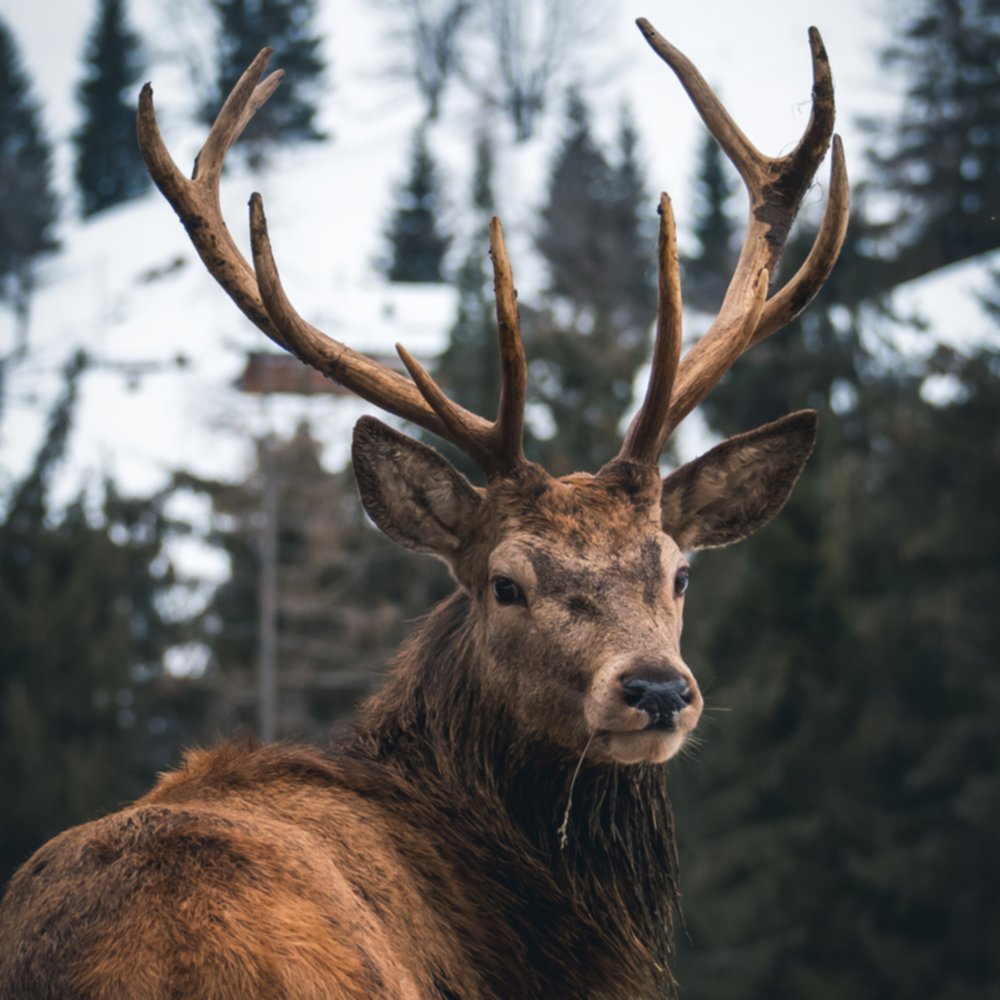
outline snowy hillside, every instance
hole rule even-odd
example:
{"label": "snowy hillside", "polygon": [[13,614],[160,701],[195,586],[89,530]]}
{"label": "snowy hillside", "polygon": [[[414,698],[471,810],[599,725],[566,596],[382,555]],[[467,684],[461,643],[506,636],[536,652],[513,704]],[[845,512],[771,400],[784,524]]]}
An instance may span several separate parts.
{"label": "snowy hillside", "polygon": [[[171,210],[156,192],[84,223],[67,218],[60,230],[62,250],[42,266],[32,312],[28,356],[12,372],[0,435],[0,485],[23,472],[36,447],[48,409],[60,386],[59,371],[72,350],[83,346],[95,363],[83,379],[78,414],[60,492],[67,496],[96,476],[111,475],[128,491],[152,491],[176,468],[235,477],[245,469],[253,437],[269,428],[286,430],[307,414],[334,464],[343,460],[353,420],[368,407],[340,396],[259,398],[234,387],[249,352],[266,347],[266,339],[248,324],[204,272]],[[454,314],[453,294],[449,288],[390,286],[374,270],[394,188],[404,174],[410,137],[420,115],[420,102],[401,79],[389,77],[379,9],[360,0],[340,0],[325,7],[322,26],[328,37],[331,83],[322,123],[333,142],[279,154],[261,175],[234,168],[223,181],[225,210],[236,239],[245,246],[246,199],[253,189],[264,193],[277,261],[287,289],[303,315],[333,336],[365,351],[387,355],[397,339],[426,359],[438,349]],[[836,71],[841,122],[856,175],[862,143],[851,124],[859,114],[892,99],[876,87],[875,53],[883,34],[867,0],[847,0],[833,9],[821,0],[774,0],[750,14],[740,5],[711,0],[692,10],[654,1],[638,9],[609,0],[607,37],[587,51],[586,95],[596,108],[598,132],[610,137],[616,112],[624,100],[637,112],[650,187],[671,189],[683,231],[699,126],[675,80],[648,50],[630,22],[643,12],[697,60],[760,147],[775,152],[795,142],[808,114],[809,77],[806,26],[820,24]],[[3,0],[3,14],[19,39],[51,132],[58,139],[63,189],[67,190],[68,136],[76,122],[72,94],[90,10],[76,0],[56,0],[33,6]],[[558,90],[537,141],[515,147],[502,121],[492,122],[501,144],[496,185],[521,295],[530,297],[544,281],[532,256],[529,221],[540,199],[548,154],[560,135],[562,101]],[[194,5],[132,0],[133,21],[150,41],[155,99],[169,145],[186,171],[202,134],[185,119],[191,97],[183,62],[174,57],[187,29],[178,26]],[[449,225],[460,234],[469,181],[472,138],[479,124],[475,102],[457,87],[431,137],[452,206]],[[948,275],[919,296],[925,314],[946,301],[949,320],[974,311],[968,291],[958,297]],[[15,332],[10,314],[0,311],[0,352],[7,353]]]}
{"label": "snowy hillside", "polygon": [[[153,490],[175,467],[215,475],[237,475],[246,459],[248,441],[268,428],[286,430],[307,413],[332,451],[331,461],[342,461],[351,423],[363,409],[341,396],[261,398],[240,393],[235,384],[250,351],[267,349],[268,341],[248,323],[204,272],[173,212],[157,195],[103,214],[90,224],[67,229],[62,252],[41,270],[42,288],[33,305],[28,358],[13,369],[3,430],[4,466],[15,474],[32,453],[48,407],[60,387],[60,369],[73,349],[84,347],[94,364],[83,380],[67,480],[77,484],[90,473],[111,474],[131,490]],[[283,181],[269,207],[274,218],[276,251],[286,284],[304,314],[331,334],[373,354],[392,354],[395,340],[405,341],[424,359],[436,352],[453,314],[453,293],[445,286],[391,286],[376,279],[367,264],[378,247],[355,215],[367,192],[328,187],[329,150],[298,153],[294,164],[274,163]],[[245,214],[245,194],[252,180],[234,173],[227,181],[234,231]],[[337,232],[317,232],[316,200],[338,221]],[[338,244],[358,258],[326,251],[326,244]],[[344,245],[331,237],[346,233],[352,236]]]}

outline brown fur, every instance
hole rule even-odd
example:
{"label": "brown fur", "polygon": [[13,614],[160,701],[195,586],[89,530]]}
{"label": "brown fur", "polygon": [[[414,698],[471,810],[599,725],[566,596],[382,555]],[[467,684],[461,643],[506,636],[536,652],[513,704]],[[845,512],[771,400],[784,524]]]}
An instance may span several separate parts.
{"label": "brown fur", "polygon": [[[555,836],[574,760],[513,738],[500,706],[485,706],[462,658],[468,626],[468,601],[459,594],[435,613],[401,659],[394,684],[370,705],[357,736],[325,753],[307,748],[228,746],[189,754],[182,769],[164,777],[146,797],[122,812],[67,832],[41,849],[12,881],[0,915],[6,938],[0,962],[0,997],[241,997],[621,997],[661,995],[668,983],[666,965],[674,873],[670,818],[661,768],[629,776],[624,769],[588,768],[578,780],[569,848],[561,852]],[[406,712],[393,702],[403,688],[407,694]]]}
{"label": "brown fur", "polygon": [[[68,831],[41,848],[15,875],[0,906],[0,998],[209,998],[622,998],[664,997],[674,990],[668,962],[678,886],[664,760],[676,751],[700,715],[702,696],[679,651],[682,600],[673,590],[682,553],[661,527],[661,481],[655,469],[620,461],[598,473],[554,480],[532,465],[475,491],[434,453],[373,422],[362,422],[355,457],[366,506],[374,518],[403,544],[428,547],[450,563],[461,587],[415,630],[382,690],[364,706],[355,734],[325,751],[300,747],[231,745],[191,753],[143,799],[113,815]],[[671,732],[654,731],[645,712],[624,703],[622,679],[646,671],[688,679],[692,696]],[[745,468],[748,449],[781,456],[766,433],[684,476],[681,494]],[[512,607],[494,600],[490,578],[498,573],[519,580],[528,598]],[[794,477],[775,459],[763,479],[786,491],[762,506],[779,507]]]}

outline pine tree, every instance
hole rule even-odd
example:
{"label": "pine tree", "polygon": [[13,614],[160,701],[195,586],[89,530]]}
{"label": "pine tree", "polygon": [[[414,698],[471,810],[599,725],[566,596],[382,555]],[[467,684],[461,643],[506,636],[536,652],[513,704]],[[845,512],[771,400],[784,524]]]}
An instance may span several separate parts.
{"label": "pine tree", "polygon": [[0,882],[44,841],[68,826],[96,817],[147,788],[156,771],[172,763],[179,742],[192,732],[200,734],[196,705],[185,704],[186,692],[167,682],[161,669],[166,651],[182,634],[183,625],[166,614],[166,598],[178,585],[163,547],[169,528],[160,497],[137,500],[121,497],[108,483],[100,499],[79,497],[62,510],[54,509],[49,493],[71,430],[77,383],[85,365],[78,354],[67,369],[65,393],[50,416],[47,434],[29,472],[9,490],[0,522],[0,793],[6,806],[0,813]]}
{"label": "pine tree", "polygon": [[549,274],[549,291],[581,307],[601,305],[606,308],[611,291],[605,280],[611,261],[612,249],[594,236],[602,230],[613,195],[613,171],[606,157],[593,136],[589,110],[579,90],[571,89],[567,96],[566,112],[567,132],[551,167],[547,201],[541,212],[537,245],[545,259]]}
{"label": "pine tree", "polygon": [[140,194],[149,186],[150,180],[138,149],[135,134],[135,93],[143,68],[140,38],[128,26],[125,0],[99,0],[97,19],[88,38],[85,56],[86,74],[76,93],[83,113],[83,122],[73,137],[76,151],[75,176],[85,218]]}
{"label": "pine tree", "polygon": [[387,229],[388,258],[382,266],[390,281],[399,282],[434,283],[444,281],[444,261],[451,239],[442,229],[443,206],[437,167],[429,149],[425,130],[422,126],[415,134],[411,150],[409,177],[397,195],[397,203]]}
{"label": "pine tree", "polygon": [[657,227],[654,201],[648,193],[639,156],[639,137],[629,108],[623,104],[619,114],[616,155],[612,167],[610,215],[610,233],[616,251],[609,265],[612,269],[608,279],[618,300],[610,305],[616,316],[616,323],[624,330],[636,331],[646,343],[642,330],[652,322],[656,306],[655,280]]}
{"label": "pine tree", "polygon": [[713,314],[718,311],[737,260],[736,229],[728,208],[736,188],[734,171],[715,139],[706,132],[702,141],[695,191],[695,213],[691,232],[698,246],[694,252],[681,258],[685,302]]}
{"label": "pine tree", "polygon": [[643,219],[656,217],[641,208],[646,199],[635,151],[635,133],[626,117],[620,123],[618,164],[612,164],[592,136],[588,109],[578,91],[569,93],[567,108],[568,131],[551,167],[548,200],[541,213],[537,243],[548,267],[551,308],[525,317],[532,368],[532,391],[550,414],[555,434],[535,446],[546,467],[560,473],[579,468],[596,469],[618,450],[623,418],[632,400],[636,372],[647,356],[650,328],[655,312],[655,241]]}
{"label": "pine tree", "polygon": [[54,231],[58,215],[58,204],[52,185],[52,150],[42,130],[39,108],[31,96],[29,82],[14,38],[4,22],[0,19],[0,300],[10,303],[18,320],[20,351],[26,342],[29,304],[34,285],[34,267],[40,256],[57,248],[58,244]]}
{"label": "pine tree", "polygon": [[201,112],[205,121],[212,122],[229,91],[252,60],[265,45],[273,49],[272,64],[284,70],[286,75],[279,89],[254,116],[241,139],[240,145],[248,154],[251,162],[261,161],[269,147],[292,142],[320,141],[326,138],[316,123],[316,98],[327,68],[322,53],[322,39],[313,32],[317,0],[211,0],[218,22],[218,58],[215,91]]}
{"label": "pine tree", "polygon": [[856,406],[841,415],[824,412],[817,453],[779,520],[732,552],[698,556],[685,633],[685,656],[709,687],[710,703],[719,709],[695,765],[677,767],[673,797],[678,808],[690,943],[680,963],[680,980],[694,996],[754,995],[786,1000],[850,996],[860,1000],[991,996],[1000,973],[994,942],[1000,928],[993,896],[999,870],[992,842],[1000,793],[1000,736],[994,723],[1000,704],[993,660],[1000,635],[992,609],[1000,588],[1000,532],[983,498],[1000,486],[992,455],[1000,445],[1000,363],[987,353],[949,364],[958,389],[952,402],[934,406],[920,396],[924,372],[891,371],[864,382]]}
{"label": "pine tree", "polygon": [[888,226],[883,228],[879,257],[894,256],[887,263],[875,262],[884,289],[1000,246],[1000,230],[995,209],[1000,203],[1000,89],[995,81],[1000,58],[1000,0],[918,0],[893,46],[884,54],[887,67],[903,75],[907,84],[901,113],[891,120],[874,122],[871,131],[878,146],[872,155],[876,189],[896,210]]}

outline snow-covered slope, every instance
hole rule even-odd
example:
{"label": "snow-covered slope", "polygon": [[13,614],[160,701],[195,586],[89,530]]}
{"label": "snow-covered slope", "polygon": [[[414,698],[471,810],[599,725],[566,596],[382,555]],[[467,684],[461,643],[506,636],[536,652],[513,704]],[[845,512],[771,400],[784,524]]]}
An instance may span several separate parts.
{"label": "snow-covered slope", "polygon": [[[260,398],[240,393],[234,385],[249,352],[267,345],[204,272],[173,213],[156,192],[83,225],[67,217],[61,228],[62,250],[40,268],[27,357],[11,369],[0,435],[0,486],[22,472],[37,446],[47,412],[60,387],[59,371],[72,351],[81,346],[95,362],[84,378],[70,455],[59,489],[67,496],[93,477],[109,474],[131,492],[154,489],[176,468],[232,477],[244,471],[253,437],[270,428],[286,430],[305,415],[327,446],[331,464],[343,460],[352,423],[366,407],[342,396]],[[333,141],[278,154],[262,175],[234,165],[223,182],[225,210],[236,239],[245,246],[246,199],[253,189],[264,193],[277,261],[287,289],[302,313],[320,328],[362,350],[388,355],[397,339],[425,358],[438,350],[453,315],[453,294],[448,288],[388,286],[374,269],[394,188],[405,172],[410,137],[420,115],[420,102],[404,82],[386,75],[385,8],[359,0],[337,0],[321,10],[332,73],[322,122]],[[636,111],[651,188],[668,187],[675,197],[683,238],[699,125],[671,74],[651,55],[630,21],[643,12],[697,60],[760,147],[774,152],[795,142],[808,114],[809,78],[805,26],[820,23],[837,72],[841,117],[851,155],[854,117],[891,97],[876,87],[875,53],[883,33],[868,0],[844,0],[833,13],[826,0],[775,0],[763,6],[708,0],[682,8],[653,1],[636,10],[607,0],[606,35],[593,41],[571,75],[584,76],[601,135],[610,138],[619,106],[626,100]],[[32,5],[0,0],[4,15],[17,35],[60,148],[61,177],[68,176],[66,138],[74,125],[72,91],[80,65],[66,54],[80,51],[91,14],[76,0],[58,0]],[[561,131],[562,98],[557,97],[534,142],[516,147],[500,119],[489,122],[501,143],[496,186],[521,295],[531,297],[545,281],[531,250],[530,218],[541,199],[546,160]],[[157,108],[171,149],[186,170],[200,142],[201,131],[186,120],[192,97],[185,60],[177,58],[193,3],[132,0],[133,19],[150,42]],[[481,124],[473,97],[456,87],[430,137],[445,177],[452,227],[461,234],[473,138]],[[953,319],[959,302],[947,279],[938,279],[932,293],[920,296],[921,309],[932,314],[942,301]],[[8,352],[15,332],[11,316],[0,310],[0,354]]]}
{"label": "snow-covered slope", "polygon": [[[159,197],[149,197],[108,212],[86,226],[66,227],[62,252],[40,271],[41,288],[33,304],[28,356],[13,368],[7,383],[7,410],[1,427],[4,472],[16,475],[34,450],[47,409],[60,388],[60,370],[71,352],[81,346],[94,362],[83,380],[66,479],[73,484],[96,472],[112,475],[132,490],[153,489],[171,469],[183,467],[202,474],[237,475],[247,455],[247,442],[270,426],[281,431],[308,414],[338,461],[359,408],[343,396],[280,397],[267,401],[241,393],[234,385],[249,352],[267,347],[267,340],[249,324],[207,276],[174,215]],[[426,358],[436,352],[453,313],[453,292],[444,286],[390,286],[373,277],[368,263],[376,248],[372,231],[357,216],[364,202],[378,193],[329,184],[332,148],[324,147],[274,162],[278,193],[271,203],[276,251],[286,284],[304,314],[333,335],[371,353],[391,354],[398,339]],[[236,228],[246,212],[242,204],[253,180],[239,174],[227,179],[228,210]],[[9,344],[13,323],[5,316],[2,329]]]}

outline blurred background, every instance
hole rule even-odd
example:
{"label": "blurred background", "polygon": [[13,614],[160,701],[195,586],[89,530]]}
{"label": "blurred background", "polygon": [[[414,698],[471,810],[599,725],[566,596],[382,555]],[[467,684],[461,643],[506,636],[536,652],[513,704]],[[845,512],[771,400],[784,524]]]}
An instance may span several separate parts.
{"label": "blurred background", "polygon": [[[186,170],[225,92],[264,42],[288,77],[231,154],[222,192],[231,228],[242,241],[248,192],[263,191],[281,275],[300,311],[327,332],[392,364],[394,341],[406,343],[460,403],[487,415],[495,408],[497,378],[486,226],[494,212],[504,219],[518,286],[531,375],[530,454],[556,472],[596,468],[615,452],[645,376],[655,306],[655,203],[669,189],[679,221],[688,341],[707,328],[737,258],[746,208],[737,177],[631,22],[643,14],[697,62],[753,140],[768,154],[790,150],[806,124],[810,86],[806,26],[819,25],[831,55],[855,201],[846,250],[827,287],[802,320],[745,356],[680,434],[667,465],[692,457],[715,440],[809,405],[822,412],[818,449],[782,517],[742,546],[696,557],[683,648],[709,700],[699,748],[671,765],[686,912],[676,965],[687,997],[996,999],[1000,994],[1000,276],[1000,0],[781,0],[628,6],[614,0],[57,0],[31,5],[0,0],[0,801],[0,881],[58,830],[118,808],[192,747],[235,735],[324,741],[347,725],[413,620],[451,588],[444,569],[389,544],[364,520],[348,465],[350,427],[365,407],[274,351],[211,283],[167,204],[151,189],[134,144],[134,106],[140,83],[151,78],[167,141]],[[787,253],[787,279],[803,258],[825,199],[822,169]]]}

